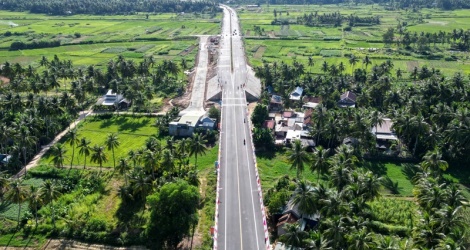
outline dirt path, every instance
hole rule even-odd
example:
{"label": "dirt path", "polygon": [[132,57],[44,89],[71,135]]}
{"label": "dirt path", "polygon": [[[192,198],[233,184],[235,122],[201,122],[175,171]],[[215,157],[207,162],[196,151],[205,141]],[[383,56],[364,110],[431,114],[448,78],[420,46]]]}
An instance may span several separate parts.
{"label": "dirt path", "polygon": [[[65,136],[69,129],[66,129],[60,133],[48,144],[42,147],[42,148],[39,153],[37,153],[33,159],[15,175],[15,178],[20,178],[20,177],[24,176],[27,171],[28,170],[36,166],[42,157],[49,149],[51,147],[55,144],[64,136]],[[79,122],[92,113],[93,112],[90,108],[90,110],[82,111],[79,114],[79,118],[72,123],[69,127],[71,129],[75,128]]]}
{"label": "dirt path", "polygon": [[88,250],[141,250],[148,249],[143,246],[121,247],[115,247],[106,245],[94,244],[84,243],[72,240],[58,239],[51,239],[46,242],[46,243],[42,249],[43,250],[58,250],[56,249],[62,250],[67,249],[76,250],[80,249],[81,250],[85,249]]}

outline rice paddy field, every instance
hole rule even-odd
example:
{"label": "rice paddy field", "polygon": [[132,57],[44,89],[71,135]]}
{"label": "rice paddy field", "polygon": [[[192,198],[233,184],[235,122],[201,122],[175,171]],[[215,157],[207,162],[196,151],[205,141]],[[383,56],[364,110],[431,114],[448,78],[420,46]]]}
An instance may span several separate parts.
{"label": "rice paddy field", "polygon": [[[251,64],[258,67],[263,62],[283,61],[290,64],[294,59],[307,65],[308,57],[312,57],[315,62],[315,66],[306,68],[313,73],[322,73],[320,69],[323,61],[327,61],[330,65],[341,61],[345,64],[347,73],[351,69],[346,57],[353,54],[362,59],[367,55],[371,58],[373,64],[379,64],[388,59],[392,60],[396,69],[411,71],[415,66],[420,67],[425,66],[438,68],[448,76],[458,72],[470,73],[469,53],[450,51],[444,47],[435,48],[445,56],[452,55],[458,57],[458,61],[429,60],[413,53],[399,53],[399,49],[395,46],[386,46],[382,41],[382,36],[388,28],[396,28],[398,20],[408,23],[407,30],[413,32],[431,32],[436,33],[440,31],[450,32],[454,29],[470,29],[470,10],[441,11],[437,9],[426,9],[416,12],[401,10],[397,11],[387,10],[383,7],[378,5],[310,5],[306,6],[286,5],[263,5],[259,8],[251,9],[243,9],[239,11],[242,32],[245,37],[246,51]],[[278,20],[289,20],[292,24],[297,17],[316,12],[319,14],[339,12],[343,15],[356,15],[360,17],[371,16],[379,16],[381,21],[379,25],[352,27],[352,31],[345,31],[346,22],[340,27],[325,26],[321,27],[310,27],[295,24],[285,25],[270,25],[274,18],[274,10],[276,10]],[[264,31],[260,34],[254,31],[255,25]],[[360,63],[355,67],[361,67]]]}
{"label": "rice paddy field", "polygon": [[[92,16],[88,15],[66,16],[51,16],[18,12],[0,11],[0,63],[6,62],[37,66],[39,60],[42,56],[51,57],[56,54],[62,59],[71,60],[77,66],[95,65],[100,66],[104,65],[111,59],[121,55],[127,58],[139,61],[145,56],[154,56],[157,62],[163,60],[170,60],[174,58],[185,58],[189,64],[193,63],[198,47],[197,35],[214,35],[219,33],[220,27],[220,16],[198,15],[197,17],[191,14],[151,14],[147,17],[145,13],[137,15],[119,16]],[[62,43],[60,47],[41,49],[34,49],[15,51],[8,51],[11,44],[16,41],[29,42],[44,40],[58,40]]]}

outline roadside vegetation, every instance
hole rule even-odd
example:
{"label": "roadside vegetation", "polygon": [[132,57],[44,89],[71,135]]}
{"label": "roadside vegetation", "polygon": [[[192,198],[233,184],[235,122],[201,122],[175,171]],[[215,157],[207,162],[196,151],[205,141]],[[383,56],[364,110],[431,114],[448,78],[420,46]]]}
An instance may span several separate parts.
{"label": "roadside vegetation", "polygon": [[[50,164],[43,164],[30,170],[24,179],[12,179],[2,174],[1,185],[2,195],[0,213],[1,234],[10,236],[10,238],[3,237],[1,242],[8,246],[39,246],[48,238],[64,237],[81,241],[117,245],[147,245],[153,248],[174,247],[184,239],[190,239],[196,233],[198,249],[211,246],[212,240],[206,236],[213,221],[214,209],[215,176],[213,170],[213,162],[217,159],[218,147],[206,147],[205,136],[197,135],[187,139],[176,139],[159,133],[155,123],[156,117],[135,117],[127,116],[102,116],[86,118],[92,120],[75,130],[70,130],[63,143],[56,144],[49,152]],[[86,135],[87,126],[110,126],[109,134],[102,132],[104,137],[91,136],[89,140],[81,135]],[[130,130],[114,132],[112,128],[118,128],[123,126]],[[152,119],[152,125],[141,127],[142,122]],[[181,222],[160,224],[163,220],[158,218]],[[145,129],[153,131],[153,135],[143,136]],[[172,193],[180,193],[181,197],[174,199]],[[78,140],[76,145],[70,143],[75,136]],[[85,157],[91,162],[84,168]],[[170,225],[164,230],[163,224]],[[75,152],[73,164],[71,156]],[[203,185],[203,189],[199,190],[199,185]]]}

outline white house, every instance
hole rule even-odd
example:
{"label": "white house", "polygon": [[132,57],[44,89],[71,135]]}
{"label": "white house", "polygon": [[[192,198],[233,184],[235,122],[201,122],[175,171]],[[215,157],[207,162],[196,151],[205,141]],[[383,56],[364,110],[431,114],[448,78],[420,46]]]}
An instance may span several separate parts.
{"label": "white house", "polygon": [[170,122],[169,127],[169,134],[173,136],[185,137],[189,137],[193,135],[195,129],[200,128],[212,130],[215,128],[216,122],[215,120],[203,115],[196,113],[189,113],[191,114],[186,114],[181,117],[178,121]]}
{"label": "white house", "polygon": [[303,90],[301,87],[296,87],[292,93],[290,94],[290,98],[288,99],[296,101],[300,101],[302,96]]}
{"label": "white house", "polygon": [[112,106],[116,105],[125,98],[121,95],[116,93],[113,93],[111,89],[109,90],[108,90],[107,94],[103,96],[103,101],[101,104],[101,105],[108,106]]}
{"label": "white house", "polygon": [[378,140],[398,140],[398,138],[395,133],[392,129],[393,123],[390,118],[384,118],[381,124],[380,123],[373,127],[372,126],[371,133],[375,135]]}

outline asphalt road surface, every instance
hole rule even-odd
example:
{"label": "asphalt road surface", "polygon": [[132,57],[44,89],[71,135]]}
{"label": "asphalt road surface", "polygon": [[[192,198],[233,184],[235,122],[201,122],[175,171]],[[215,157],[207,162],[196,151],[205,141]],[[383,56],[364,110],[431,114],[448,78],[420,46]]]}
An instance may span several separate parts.
{"label": "asphalt road surface", "polygon": [[217,249],[236,250],[240,249],[249,250],[266,249],[264,234],[263,220],[257,186],[252,146],[252,140],[248,124],[247,109],[247,104],[243,86],[246,80],[247,68],[241,39],[239,31],[238,19],[234,10],[224,6],[224,15],[221,38],[220,53],[218,63],[218,79],[222,93],[222,122],[220,148],[221,152],[220,159],[219,208],[217,244]]}

